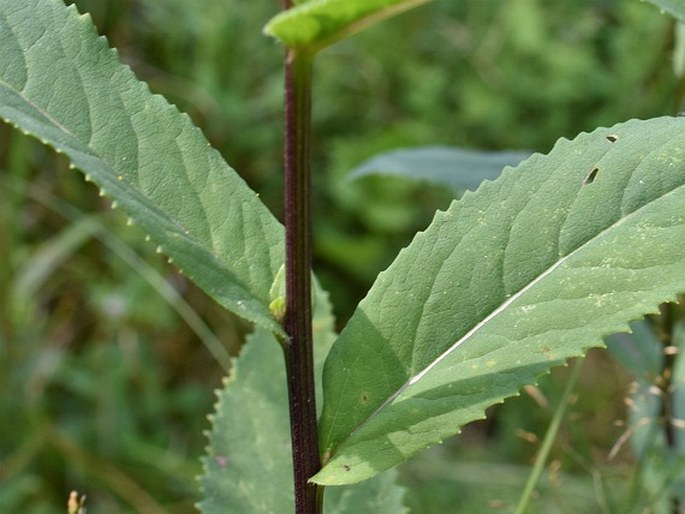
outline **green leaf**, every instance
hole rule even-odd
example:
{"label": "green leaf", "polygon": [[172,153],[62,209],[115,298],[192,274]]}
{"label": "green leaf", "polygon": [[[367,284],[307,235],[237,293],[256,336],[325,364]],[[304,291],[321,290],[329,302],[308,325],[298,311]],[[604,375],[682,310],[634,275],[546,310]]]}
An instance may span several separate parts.
{"label": "green leaf", "polygon": [[278,39],[288,47],[306,49],[314,53],[344,38],[393,16],[430,1],[431,0],[310,0],[306,2],[300,2],[294,7],[275,16],[264,28],[264,33]]}
{"label": "green leaf", "polygon": [[133,221],[143,227],[163,252],[186,274],[219,303],[241,316],[277,333],[283,331],[268,309],[269,290],[284,257],[282,227],[246,184],[225,162],[188,118],[160,96],[152,94],[144,83],[139,82],[128,67],[120,64],[116,52],[108,48],[105,39],[98,37],[88,17],[56,0],[0,1],[0,117],[63,153],[116,204],[125,209]]}
{"label": "green leaf", "polygon": [[399,149],[377,155],[364,162],[350,172],[349,179],[355,179],[370,175],[388,175],[426,181],[432,184],[449,187],[457,191],[471,190],[478,187],[483,180],[495,180],[505,166],[515,166],[531,154],[527,152],[508,151],[496,152],[484,152],[446,147],[422,147],[409,149]]}
{"label": "green leaf", "polygon": [[[644,491],[642,496],[649,499],[649,506],[653,512],[668,512],[671,498],[676,497],[681,501],[685,495],[685,439],[679,427],[685,413],[683,382],[685,378],[685,366],[682,358],[685,347],[685,324],[681,320],[673,325],[671,347],[675,354],[667,396],[661,391],[664,387],[663,378],[665,374],[662,362],[658,372],[649,376],[637,377],[630,387],[630,395],[626,402],[628,409],[628,425],[624,434],[618,441],[612,453],[616,453],[628,437],[633,454],[641,461],[641,467],[639,475],[640,483]],[[639,342],[659,349],[659,357],[664,361],[664,344],[653,335],[648,339]],[[673,423],[673,441],[667,441],[667,423]],[[669,413],[670,419],[664,420],[664,408]],[[664,399],[670,405],[664,406]]]}
{"label": "green leaf", "polygon": [[324,514],[356,514],[363,513],[386,514],[407,514],[410,510],[404,506],[404,499],[405,489],[397,484],[397,474],[395,470],[391,470],[364,483],[351,486],[330,488],[325,492],[324,509]]}
{"label": "green leaf", "polygon": [[[285,513],[294,512],[294,499],[286,379],[282,353],[274,336],[267,331],[259,330],[250,336],[220,394],[216,414],[213,418],[208,455],[204,460],[205,474],[201,480],[205,496],[199,507],[204,514],[216,514],[230,512],[250,514]],[[396,473],[386,473],[371,480],[353,487],[333,488],[325,493],[325,514],[356,514],[360,512],[399,514],[407,512],[402,503],[404,490],[395,484]],[[313,323],[315,346],[315,366],[319,377],[325,356],[335,338],[334,323],[327,295],[319,290],[316,311]]]}
{"label": "green leaf", "polygon": [[325,400],[321,423],[322,447],[328,462],[314,480],[325,485],[357,482],[403,461],[415,453],[459,431],[465,423],[484,417],[484,409],[509,397],[570,357],[581,355],[591,346],[600,346],[604,335],[629,330],[628,322],[657,311],[658,304],[674,300],[676,294],[685,290],[685,118],[661,118],[648,121],[632,121],[558,142],[548,156],[535,154],[515,169],[506,169],[496,182],[487,182],[438,214],[427,230],[419,234],[378,279],[332,348],[324,370]]}
{"label": "green leaf", "polygon": [[258,329],[246,342],[239,358],[235,361],[229,378],[225,380],[224,387],[220,393],[215,415],[211,416],[212,428],[207,456],[204,460],[205,473],[201,480],[204,498],[198,507],[205,514],[232,512],[257,514],[293,511],[292,476],[289,457],[290,451],[289,428],[283,359],[278,343],[268,331]]}
{"label": "green leaf", "polygon": [[658,7],[663,11],[667,12],[681,21],[685,21],[685,0],[647,0]]}
{"label": "green leaf", "polygon": [[646,320],[630,323],[631,332],[611,335],[605,339],[607,349],[632,375],[636,380],[651,380],[660,374],[663,366],[663,346]]}

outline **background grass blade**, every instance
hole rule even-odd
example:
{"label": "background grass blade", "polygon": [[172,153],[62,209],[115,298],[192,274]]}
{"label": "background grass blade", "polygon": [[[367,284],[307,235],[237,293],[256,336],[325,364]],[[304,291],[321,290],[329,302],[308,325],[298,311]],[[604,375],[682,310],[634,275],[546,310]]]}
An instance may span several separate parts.
{"label": "background grass blade", "polygon": [[647,121],[632,121],[578,136],[574,141],[560,140],[548,156],[536,154],[513,170],[505,170],[500,178],[457,200],[405,249],[387,271],[383,272],[331,350],[324,372],[325,401],[321,424],[322,444],[329,462],[314,479],[323,484],[349,483],[367,478],[402,461],[422,449],[457,432],[463,424],[483,417],[484,408],[499,402],[571,356],[583,355],[588,347],[601,345],[603,335],[630,330],[627,323],[657,310],[658,303],[673,301],[685,286],[685,119],[661,118]]}
{"label": "background grass blade", "polygon": [[554,415],[544,437],[541,447],[536,456],[533,467],[524,488],[516,508],[515,514],[526,514],[535,489],[542,475],[552,447],[557,435],[568,406],[571,394],[577,385],[581,375],[582,363],[582,358],[574,363],[572,373],[568,380],[561,397],[561,401],[555,410]]}
{"label": "background grass blade", "polygon": [[268,292],[274,277],[283,260],[282,228],[256,195],[209,144],[190,120],[136,79],[129,68],[119,63],[116,52],[108,48],[104,39],[98,38],[88,16],[79,16],[74,6],[66,7],[59,0],[30,0],[26,2],[0,0],[0,117],[68,156],[74,167],[79,168],[143,228],[175,264],[217,301],[240,316],[275,332],[282,330],[268,310]]}

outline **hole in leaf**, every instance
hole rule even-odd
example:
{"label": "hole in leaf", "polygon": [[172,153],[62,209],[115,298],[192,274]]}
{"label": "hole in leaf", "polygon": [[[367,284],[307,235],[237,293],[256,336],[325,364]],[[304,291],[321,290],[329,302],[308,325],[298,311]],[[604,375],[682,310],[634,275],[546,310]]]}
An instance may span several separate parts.
{"label": "hole in leaf", "polygon": [[609,142],[613,143],[617,141],[619,139],[618,135],[612,134],[608,135],[607,134],[606,138]]}
{"label": "hole in leaf", "polygon": [[589,173],[583,182],[584,185],[591,184],[595,179],[599,171],[599,168],[595,167],[589,172]]}
{"label": "hole in leaf", "polygon": [[360,399],[361,403],[365,404],[369,402],[369,396],[367,392],[363,392],[360,397]]}

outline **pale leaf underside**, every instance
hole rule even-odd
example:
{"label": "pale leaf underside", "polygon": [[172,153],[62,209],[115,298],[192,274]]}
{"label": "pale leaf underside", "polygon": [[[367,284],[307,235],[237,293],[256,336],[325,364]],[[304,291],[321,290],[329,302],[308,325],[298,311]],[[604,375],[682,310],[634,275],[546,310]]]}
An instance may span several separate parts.
{"label": "pale leaf underside", "polygon": [[627,323],[657,310],[658,303],[674,300],[685,288],[685,119],[661,118],[647,121],[633,121],[578,136],[574,141],[560,140],[548,156],[536,154],[515,169],[507,169],[496,182],[487,182],[440,214],[380,276],[332,348],[324,372],[325,401],[321,424],[322,446],[329,461],[314,480],[328,485],[360,481],[459,431],[463,424],[483,417],[484,409],[511,395],[569,357],[583,354],[588,347],[600,345],[604,335],[629,330]]}

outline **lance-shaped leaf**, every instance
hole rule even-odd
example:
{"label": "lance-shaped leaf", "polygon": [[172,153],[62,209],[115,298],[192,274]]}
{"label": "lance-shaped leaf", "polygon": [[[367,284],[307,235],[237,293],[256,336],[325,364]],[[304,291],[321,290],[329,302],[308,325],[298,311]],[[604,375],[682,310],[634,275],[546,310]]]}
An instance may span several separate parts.
{"label": "lance-shaped leaf", "polygon": [[296,6],[275,16],[264,28],[265,33],[278,39],[288,47],[306,49],[314,53],[350,35],[360,31],[388,18],[430,1],[431,0],[310,0],[305,2],[298,2]]}
{"label": "lance-shaped leaf", "polygon": [[415,180],[427,181],[432,184],[448,187],[456,191],[473,190],[484,180],[495,180],[505,166],[515,166],[530,155],[531,152],[511,151],[488,152],[436,146],[398,149],[377,155],[365,161],[351,171],[349,175],[350,179],[355,179],[370,175],[382,175],[397,176]]}
{"label": "lance-shaped leaf", "polygon": [[89,17],[79,15],[74,6],[66,7],[60,0],[0,0],[0,117],[68,156],[73,166],[80,169],[140,225],[174,263],[218,302],[239,315],[275,332],[282,330],[268,310],[269,289],[284,258],[282,227],[245,183],[224,161],[187,117],[136,79],[130,69],[119,62],[116,52],[108,48],[105,39],[97,36]]}
{"label": "lance-shaped leaf", "polygon": [[[274,336],[265,330],[259,330],[250,336],[220,393],[216,413],[212,418],[213,425],[207,456],[204,460],[205,474],[202,478],[204,498],[199,507],[204,514],[235,513],[255,514],[286,513],[294,512],[294,496],[286,379],[282,353]],[[395,484],[396,473],[386,473],[358,485],[332,489],[325,494],[325,514],[356,514],[360,512],[370,512],[382,514],[401,514],[407,511],[403,506],[404,489]],[[335,337],[333,318],[327,296],[319,288],[313,325],[316,375],[320,377],[324,359]],[[316,391],[320,401],[321,391]]]}
{"label": "lance-shaped leaf", "polygon": [[663,345],[645,319],[630,324],[631,332],[617,333],[605,338],[606,350],[631,373],[632,377],[643,382],[652,380],[660,374],[663,367]]}
{"label": "lance-shaped leaf", "polygon": [[589,346],[600,346],[604,335],[629,330],[627,323],[657,310],[658,303],[671,301],[685,289],[685,118],[661,118],[648,121],[632,121],[558,142],[548,156],[535,154],[515,169],[506,169],[495,182],[486,182],[474,193],[469,193],[442,212],[380,276],[332,348],[324,370],[324,407],[321,424],[322,447],[328,462],[314,480],[323,484],[349,483],[367,478],[404,460],[416,452],[457,432],[463,424],[483,417],[484,409],[511,395],[569,357],[583,354]]}

